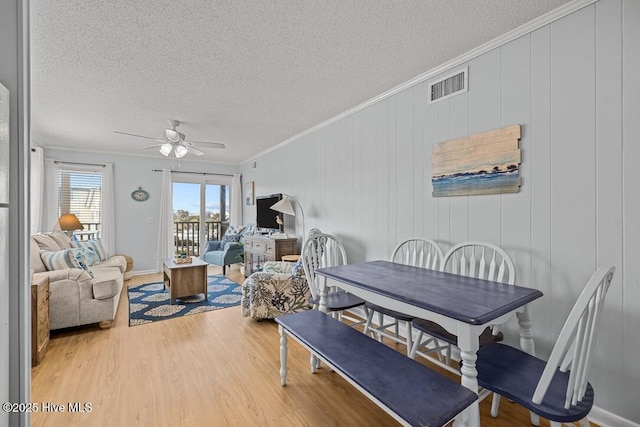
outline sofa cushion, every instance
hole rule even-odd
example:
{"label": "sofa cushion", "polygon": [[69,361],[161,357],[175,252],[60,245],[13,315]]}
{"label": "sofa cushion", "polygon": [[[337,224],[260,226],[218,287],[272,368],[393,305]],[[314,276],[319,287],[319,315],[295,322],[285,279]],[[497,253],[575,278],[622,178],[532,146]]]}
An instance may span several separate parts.
{"label": "sofa cushion", "polygon": [[109,253],[106,250],[100,239],[95,240],[81,241],[72,241],[71,243],[72,247],[78,248],[82,247],[86,248],[90,248],[94,250],[98,256],[101,262],[108,260],[110,257]]}
{"label": "sofa cushion", "polygon": [[40,257],[41,250],[34,238],[32,237],[30,240],[30,259],[31,267],[35,273],[39,273],[47,271],[47,270]]}
{"label": "sofa cushion", "polygon": [[72,247],[71,245],[71,241],[70,237],[63,232],[61,231],[56,231],[46,234],[46,235],[50,237],[56,242],[60,249],[67,249]]}
{"label": "sofa cushion", "polygon": [[93,281],[93,294],[94,298],[99,300],[113,297],[115,295],[120,292],[123,280],[122,274],[118,269],[112,268],[104,268],[96,271],[96,275]]}
{"label": "sofa cushion", "polygon": [[122,273],[126,272],[127,263],[126,258],[121,255],[114,255],[107,260],[93,267],[94,272],[104,268],[116,268]]}
{"label": "sofa cushion", "polygon": [[48,251],[58,251],[63,250],[50,235],[42,234],[37,234],[32,236],[36,242],[40,249]]}

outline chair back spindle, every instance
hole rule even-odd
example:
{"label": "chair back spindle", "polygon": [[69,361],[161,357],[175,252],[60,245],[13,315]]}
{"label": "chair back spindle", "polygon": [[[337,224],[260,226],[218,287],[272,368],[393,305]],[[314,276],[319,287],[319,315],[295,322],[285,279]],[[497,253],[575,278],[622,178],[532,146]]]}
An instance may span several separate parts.
{"label": "chair back spindle", "polygon": [[418,238],[413,238],[404,241],[398,244],[393,251],[391,257],[391,261],[411,266],[438,270],[443,257],[443,253],[437,243],[430,239]]}
{"label": "chair back spindle", "polygon": [[320,268],[344,265],[347,263],[346,250],[334,236],[327,234],[318,232],[310,234],[303,246],[302,251],[303,266],[309,287],[312,295],[314,299],[319,300],[320,296],[320,281],[324,279],[316,274],[316,270]]}
{"label": "chair back spindle", "polygon": [[606,293],[610,285],[616,268],[612,267],[600,267],[593,275],[578,298],[561,331],[533,395],[533,402],[539,404],[543,400],[555,373],[558,368],[563,372],[570,370],[565,399],[565,408],[567,409],[581,401],[586,393],[595,337],[599,317],[603,306]]}
{"label": "chair back spindle", "polygon": [[452,247],[446,254],[442,263],[441,271],[477,278],[511,284],[515,284],[515,267],[512,261],[505,251],[499,247],[489,243],[477,241],[471,241],[458,244]]}

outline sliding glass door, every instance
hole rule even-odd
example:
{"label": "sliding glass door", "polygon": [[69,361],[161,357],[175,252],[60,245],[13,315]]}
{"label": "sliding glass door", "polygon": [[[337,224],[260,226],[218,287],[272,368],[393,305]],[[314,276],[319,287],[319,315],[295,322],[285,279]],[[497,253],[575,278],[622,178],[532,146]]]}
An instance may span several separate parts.
{"label": "sliding glass door", "polygon": [[211,178],[207,176],[191,176],[180,174],[174,174],[173,181],[173,200],[174,238],[177,254],[183,253],[194,256],[200,256],[203,245],[209,240],[219,240],[228,227],[231,212],[229,207],[230,181],[221,177]]}

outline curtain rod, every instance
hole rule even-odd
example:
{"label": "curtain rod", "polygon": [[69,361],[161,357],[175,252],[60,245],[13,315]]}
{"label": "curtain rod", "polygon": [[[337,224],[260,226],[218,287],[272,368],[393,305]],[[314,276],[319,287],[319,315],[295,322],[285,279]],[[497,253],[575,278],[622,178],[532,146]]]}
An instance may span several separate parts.
{"label": "curtain rod", "polygon": [[[180,171],[172,170],[169,172],[174,173],[192,174],[199,175],[211,175],[224,176],[228,176],[232,177],[235,175],[231,174],[211,173],[204,172],[200,172]],[[162,172],[162,170],[156,169],[152,169],[153,172]]]}
{"label": "curtain rod", "polygon": [[105,167],[105,165],[103,164],[84,163],[76,162],[71,162],[61,161],[55,160],[54,163],[57,164],[66,164],[77,165],[90,166],[94,166]]}

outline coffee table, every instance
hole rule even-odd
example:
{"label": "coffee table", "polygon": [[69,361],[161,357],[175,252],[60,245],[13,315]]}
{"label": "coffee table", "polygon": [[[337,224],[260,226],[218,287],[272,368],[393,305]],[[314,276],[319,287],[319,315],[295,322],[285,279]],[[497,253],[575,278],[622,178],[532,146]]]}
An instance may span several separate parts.
{"label": "coffee table", "polygon": [[203,292],[208,302],[207,283],[207,271],[208,263],[198,258],[193,257],[191,263],[176,263],[173,258],[163,258],[164,286],[169,289],[170,297],[170,304],[173,304],[175,299],[182,297],[196,295]]}

